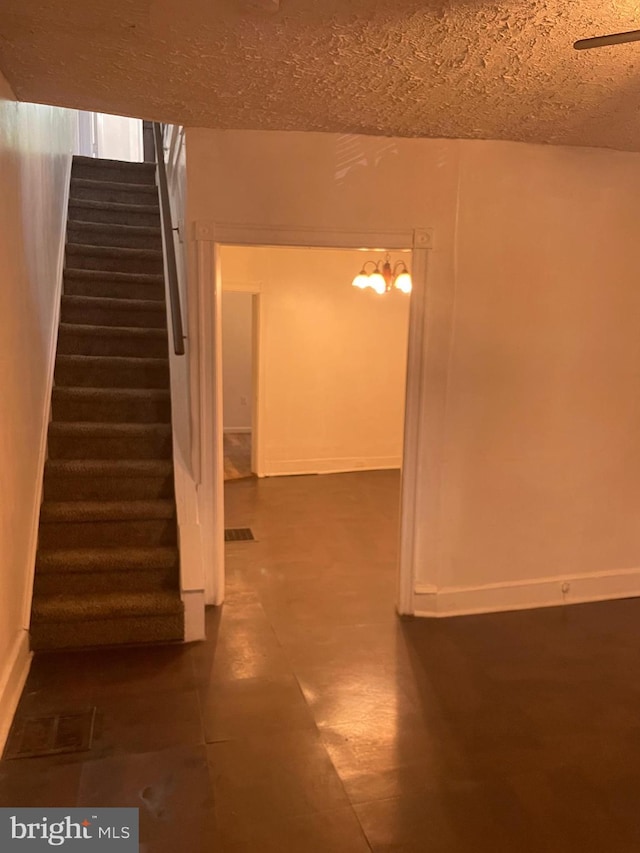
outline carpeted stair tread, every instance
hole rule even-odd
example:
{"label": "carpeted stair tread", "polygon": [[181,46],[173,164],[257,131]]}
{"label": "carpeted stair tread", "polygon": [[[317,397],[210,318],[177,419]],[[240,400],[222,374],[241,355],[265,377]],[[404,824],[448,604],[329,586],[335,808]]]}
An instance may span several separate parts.
{"label": "carpeted stair tread", "polygon": [[140,616],[156,616],[182,613],[183,607],[178,591],[159,590],[151,592],[124,592],[102,593],[94,596],[80,595],[70,593],[41,597],[33,601],[32,614],[32,624],[51,622],[81,622],[97,620],[115,620],[122,618]]}
{"label": "carpeted stair tread", "polygon": [[152,181],[155,174],[156,167],[155,163],[151,163],[132,161],[124,161],[105,158],[98,158],[82,155],[73,155],[73,166],[78,166],[118,171],[129,172],[133,175],[140,175],[151,176]]}
{"label": "carpeted stair tread", "polygon": [[50,459],[139,460],[169,458],[172,451],[172,432],[170,423],[130,423],[62,421],[51,421],[49,428],[49,455]]}
{"label": "carpeted stair tread", "polygon": [[162,243],[160,224],[144,225],[130,223],[109,223],[80,220],[74,218],[67,221],[67,240],[78,245],[90,245],[100,247],[124,248],[161,249]]}
{"label": "carpeted stair tread", "polygon": [[87,210],[105,210],[112,211],[124,214],[135,214],[142,213],[156,215],[160,217],[158,203],[141,204],[118,202],[97,201],[89,199],[72,199],[69,207]]}
{"label": "carpeted stair tread", "polygon": [[78,279],[99,282],[118,282],[124,284],[139,284],[160,285],[164,288],[164,277],[160,274],[136,273],[109,271],[65,268],[64,273],[65,281],[69,279]]}
{"label": "carpeted stair tread", "polygon": [[172,644],[183,640],[184,622],[183,612],[157,616],[137,616],[118,620],[114,627],[114,620],[98,620],[88,623],[81,631],[76,622],[43,623],[31,627],[31,647],[33,651],[87,649],[103,647],[133,645]]}
{"label": "carpeted stair tread", "polygon": [[38,570],[47,573],[85,573],[99,571],[118,571],[164,569],[177,568],[179,556],[177,548],[167,547],[144,548],[140,547],[114,547],[112,548],[87,548],[44,550],[38,552],[37,561]]}
{"label": "carpeted stair tread", "polygon": [[66,453],[64,443],[56,458],[49,458],[45,465],[44,490],[44,500],[56,502],[73,501],[123,501],[169,499],[174,497],[174,475],[171,454],[171,435],[161,442],[159,452],[157,440],[138,445],[146,455],[139,459],[140,452],[130,459],[121,450],[121,441],[75,440],[72,435],[65,438],[72,450]]}
{"label": "carpeted stair tread", "polygon": [[74,296],[62,295],[62,304],[63,308],[67,306],[88,309],[97,308],[126,311],[132,314],[135,312],[150,312],[154,314],[165,314],[165,303],[157,300],[127,299],[109,297],[87,296]]}
{"label": "carpeted stair tread", "polygon": [[92,294],[63,295],[61,305],[61,319],[63,323],[70,324],[106,326],[138,326],[165,329],[167,324],[165,305],[163,301],[147,299],[122,298]]}
{"label": "carpeted stair tread", "polygon": [[73,232],[68,231],[68,241],[66,245],[66,267],[78,269],[95,269],[105,271],[153,274],[159,274],[163,272],[163,255],[160,241],[156,241],[157,248],[135,248],[119,246],[101,245],[93,245],[89,243],[74,242]]}
{"label": "carpeted stair tread", "polygon": [[61,304],[61,318],[64,323],[78,325],[148,327],[166,329],[166,309],[163,301],[147,299],[131,299],[93,295],[64,295]]}
{"label": "carpeted stair tread", "polygon": [[165,303],[165,290],[163,276],[158,274],[115,271],[92,269],[65,269],[64,274],[64,287],[66,295],[92,296],[130,300],[139,299]]}
{"label": "carpeted stair tread", "polygon": [[73,229],[81,229],[91,233],[108,234],[110,233],[123,235],[132,234],[155,237],[161,234],[159,226],[142,226],[134,224],[114,223],[98,223],[76,219],[69,219],[66,226]]}
{"label": "carpeted stair tread", "polygon": [[[128,281],[124,278],[118,278],[120,273],[105,273],[100,270],[68,270],[64,278],[64,288],[66,296],[103,296],[109,299],[140,299],[164,303],[165,299],[164,283],[153,280],[158,276],[140,276],[140,281]],[[98,273],[100,277],[92,278],[93,273]],[[125,327],[129,321],[124,321]],[[150,280],[144,282],[145,277]]]}
{"label": "carpeted stair tread", "polygon": [[72,422],[76,420],[104,422],[131,422],[140,423],[171,422],[171,403],[169,390],[152,388],[103,388],[54,386],[52,398],[53,414],[54,420]]}
{"label": "carpeted stair tread", "polygon": [[54,421],[50,423],[50,435],[74,435],[89,434],[93,436],[106,438],[114,435],[147,437],[156,434],[165,436],[171,434],[171,425],[162,423],[152,424],[122,423],[84,422],[60,422]]}
{"label": "carpeted stair tread", "polygon": [[[166,330],[160,326],[133,326],[126,328],[122,326],[90,326],[77,323],[61,323],[58,335],[58,354],[63,355],[84,355],[107,356],[115,355],[135,358],[141,356],[148,358],[166,358],[169,352],[169,346]],[[158,335],[147,334],[135,335],[136,331],[145,332],[160,332]],[[114,330],[112,335],[103,330]]]}
{"label": "carpeted stair tread", "polygon": [[[134,199],[130,201],[98,200],[87,198],[70,199],[69,208],[69,219],[95,223],[145,226],[159,228],[161,224],[160,208],[157,203],[140,203],[140,199]],[[143,197],[142,202],[148,200]]]}
{"label": "carpeted stair tread", "polygon": [[141,341],[148,339],[160,340],[164,341],[168,338],[166,328],[157,327],[135,326],[106,326],[89,324],[71,323],[60,323],[60,333],[110,338],[128,337],[137,339]]}
{"label": "carpeted stair tread", "polygon": [[97,180],[88,178],[71,177],[71,198],[74,198],[74,189],[82,189],[98,191],[108,189],[113,191],[129,193],[142,193],[148,196],[150,200],[157,199],[158,190],[155,184],[133,183],[129,182]]}
{"label": "carpeted stair tread", "polygon": [[64,523],[68,522],[79,523],[102,521],[125,521],[167,519],[175,519],[176,509],[174,500],[138,500],[134,501],[83,501],[43,502],[41,509],[41,523]]}
{"label": "carpeted stair tread", "polygon": [[[77,243],[67,243],[66,248],[67,256],[85,256],[121,259],[143,259],[155,260],[162,259],[162,249],[157,249],[103,246],[96,246],[91,244]],[[68,264],[69,267],[73,268],[73,264]]]}
{"label": "carpeted stair tread", "polygon": [[93,387],[130,388],[167,388],[169,384],[169,364],[168,359],[153,357],[72,355],[59,355],[56,360],[55,379],[57,385]]}
{"label": "carpeted stair tread", "polygon": [[61,322],[59,328],[57,351],[61,355],[89,355],[98,356],[151,357],[166,358],[168,354],[168,343],[166,327],[160,326],[145,326],[92,325],[69,322]]}
{"label": "carpeted stair tread", "polygon": [[83,475],[93,477],[107,476],[115,479],[133,476],[142,477],[155,477],[170,476],[173,471],[173,464],[171,460],[155,459],[98,459],[48,459],[46,463],[46,472],[59,476],[72,476]]}
{"label": "carpeted stair tread", "polygon": [[163,366],[168,363],[168,359],[159,358],[106,356],[65,355],[61,357],[61,362],[65,364],[77,363],[80,364],[104,364],[112,362],[114,366],[124,365],[128,363],[135,365],[139,364],[143,366],[148,364],[153,365]]}
{"label": "carpeted stair tread", "polygon": [[171,393],[165,388],[87,388],[54,386],[52,398],[53,419],[69,423],[76,420],[118,423],[169,423],[171,419]]}

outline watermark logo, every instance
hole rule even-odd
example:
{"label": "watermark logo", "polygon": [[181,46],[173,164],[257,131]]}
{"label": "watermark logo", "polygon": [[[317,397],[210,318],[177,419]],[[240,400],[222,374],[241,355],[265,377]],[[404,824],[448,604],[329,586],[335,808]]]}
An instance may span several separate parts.
{"label": "watermark logo", "polygon": [[65,809],[0,808],[0,853],[41,853],[45,851],[60,850],[71,853],[138,853],[139,811],[135,808]]}

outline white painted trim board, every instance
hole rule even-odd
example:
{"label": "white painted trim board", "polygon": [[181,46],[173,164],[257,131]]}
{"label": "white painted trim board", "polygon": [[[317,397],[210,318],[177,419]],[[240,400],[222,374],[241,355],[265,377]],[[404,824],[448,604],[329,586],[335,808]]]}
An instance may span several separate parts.
{"label": "white painted trim board", "polygon": [[347,458],[292,460],[274,460],[266,462],[260,476],[279,476],[313,474],[332,474],[384,470],[400,470],[402,461],[401,457],[373,457],[371,458]]}
{"label": "white painted trim board", "polygon": [[532,609],[633,597],[640,597],[640,567],[587,574],[533,579],[507,583],[496,583],[485,585],[436,588],[428,585],[416,584],[414,595],[414,611],[416,616],[439,618],[475,614]]}

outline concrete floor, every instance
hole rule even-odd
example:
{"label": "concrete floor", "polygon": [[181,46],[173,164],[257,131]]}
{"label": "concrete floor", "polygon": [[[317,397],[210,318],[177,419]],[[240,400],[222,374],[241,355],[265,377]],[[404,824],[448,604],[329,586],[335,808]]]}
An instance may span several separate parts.
{"label": "concrete floor", "polygon": [[239,481],[226,485],[227,526],[252,526],[258,542],[228,543],[228,603],[209,612],[206,644],[37,656],[19,712],[98,705],[98,731],[92,753],[0,763],[0,806],[130,805],[140,807],[143,853],[219,851],[229,853],[363,853],[370,850],[400,853],[523,853],[630,853],[640,846],[640,600],[444,620],[399,620],[394,612],[398,477],[394,472]]}

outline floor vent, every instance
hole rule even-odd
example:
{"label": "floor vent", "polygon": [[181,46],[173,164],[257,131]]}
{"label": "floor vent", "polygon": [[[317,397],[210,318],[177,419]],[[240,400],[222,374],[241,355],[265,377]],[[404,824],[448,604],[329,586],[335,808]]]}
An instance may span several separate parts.
{"label": "floor vent", "polygon": [[236,541],[256,541],[251,528],[227,528],[225,531],[225,542]]}
{"label": "floor vent", "polygon": [[26,716],[16,718],[11,729],[4,755],[5,760],[89,751],[92,744],[96,707],[84,711],[59,713],[52,715]]}

